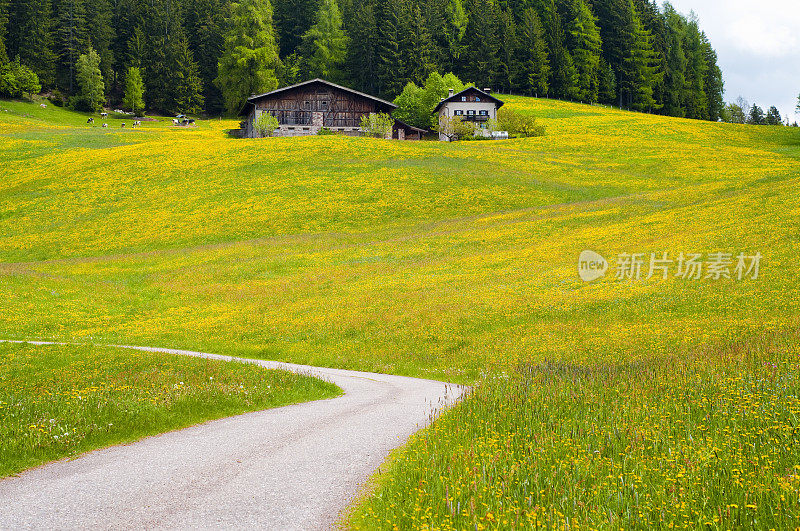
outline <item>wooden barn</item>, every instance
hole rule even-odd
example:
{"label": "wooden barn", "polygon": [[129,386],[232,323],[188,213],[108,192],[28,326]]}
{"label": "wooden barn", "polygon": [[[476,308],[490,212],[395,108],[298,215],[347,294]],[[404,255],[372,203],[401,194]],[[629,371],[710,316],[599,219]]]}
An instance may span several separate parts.
{"label": "wooden barn", "polygon": [[[363,116],[380,112],[390,114],[396,107],[394,103],[320,79],[314,79],[278,89],[264,94],[250,96],[240,114],[245,117],[243,124],[243,137],[255,137],[254,123],[262,113],[266,112],[275,116],[279,124],[274,136],[301,136],[317,134],[323,127],[337,133],[355,136],[360,135],[360,123]],[[420,139],[425,131],[396,120],[393,129],[393,137],[400,139]]]}

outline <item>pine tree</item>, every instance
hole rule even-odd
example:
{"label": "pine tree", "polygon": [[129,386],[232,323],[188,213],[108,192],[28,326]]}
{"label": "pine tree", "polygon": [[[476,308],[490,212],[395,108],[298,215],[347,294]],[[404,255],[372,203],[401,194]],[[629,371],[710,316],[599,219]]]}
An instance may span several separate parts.
{"label": "pine tree", "polygon": [[178,113],[187,114],[195,114],[202,111],[204,102],[202,94],[203,89],[198,67],[192,55],[187,38],[183,37],[179,40],[176,56],[176,63],[174,73],[174,97],[173,110]]}
{"label": "pine tree", "polygon": [[346,61],[346,67],[350,78],[355,88],[368,93],[374,93],[378,91],[376,83],[378,55],[377,45],[378,37],[378,29],[375,14],[375,8],[369,0],[355,0],[352,9],[352,15],[347,19],[346,30],[350,38],[350,44]]}
{"label": "pine tree", "polygon": [[272,9],[269,0],[243,0],[231,6],[232,13],[228,23],[230,29],[225,36],[225,50],[218,64],[218,75],[215,82],[222,92],[229,113],[237,113],[248,97],[252,94],[267,92],[277,87],[277,79],[275,70],[279,63],[272,21]]}
{"label": "pine tree", "polygon": [[342,67],[346,58],[347,47],[349,39],[342,27],[342,18],[336,0],[322,0],[322,3],[315,17],[315,23],[303,36],[303,50],[306,61],[306,71],[309,77],[318,77],[336,81],[342,81]]}
{"label": "pine tree", "polygon": [[519,64],[518,85],[522,91],[529,95],[544,96],[548,95],[550,70],[547,47],[542,26],[537,12],[532,8],[528,8],[523,13],[522,21],[519,27],[519,46],[518,50]]}
{"label": "pine tree", "polygon": [[140,73],[140,69],[136,67],[129,67],[126,75],[125,84],[125,89],[123,101],[123,106],[131,110],[136,116],[140,116],[144,108],[144,84]]}
{"label": "pine tree", "polygon": [[53,30],[53,16],[50,0],[12,0],[9,6],[8,34],[6,42],[8,57],[13,58],[18,57],[21,63],[32,69],[37,75],[42,86],[46,88],[52,87],[55,82],[56,57],[54,51]]}
{"label": "pine tree", "polygon": [[410,17],[407,26],[407,31],[402,34],[406,37],[401,43],[401,53],[404,57],[404,62],[408,67],[406,73],[407,79],[416,83],[423,83],[430,73],[437,69],[434,59],[435,54],[432,40],[427,28],[419,7],[409,4]]}

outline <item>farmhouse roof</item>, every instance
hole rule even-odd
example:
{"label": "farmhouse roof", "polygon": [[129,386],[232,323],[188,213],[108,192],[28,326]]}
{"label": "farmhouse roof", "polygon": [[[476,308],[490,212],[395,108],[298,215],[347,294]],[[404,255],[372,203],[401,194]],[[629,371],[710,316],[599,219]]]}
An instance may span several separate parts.
{"label": "farmhouse roof", "polygon": [[248,105],[263,98],[315,83],[320,83],[324,85],[357,95],[380,103],[393,109],[397,107],[395,104],[377,97],[342,86],[320,78],[315,78],[306,81],[274,90],[263,94],[250,96],[247,101],[240,114],[245,114],[245,110]]}
{"label": "farmhouse roof", "polygon": [[429,131],[428,130],[416,127],[406,123],[400,120],[395,118],[395,122],[400,126],[406,129],[408,129],[416,131],[422,133],[426,133]]}
{"label": "farmhouse roof", "polygon": [[498,108],[503,106],[504,102],[484,91],[472,86],[470,86],[459,92],[440,101],[432,112],[436,114],[445,103],[453,101],[460,101],[460,97],[466,93],[472,91],[478,92],[482,97],[489,101],[494,101],[497,105]]}

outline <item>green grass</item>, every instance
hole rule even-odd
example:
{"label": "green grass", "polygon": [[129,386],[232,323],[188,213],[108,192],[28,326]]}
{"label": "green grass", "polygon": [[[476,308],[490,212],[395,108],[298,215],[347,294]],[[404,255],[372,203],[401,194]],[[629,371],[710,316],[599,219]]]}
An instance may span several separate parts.
{"label": "green grass", "polygon": [[[50,136],[66,127],[58,122],[0,115],[0,148],[7,158],[0,194],[0,293],[9,311],[0,314],[0,336],[178,347],[320,365],[412,375],[475,384],[475,394],[404,448],[350,522],[370,529],[398,521],[413,527],[503,526],[499,518],[556,526],[603,527],[666,525],[796,525],[800,495],[790,464],[800,464],[800,449],[793,430],[747,448],[757,431],[796,425],[793,407],[800,297],[797,258],[800,254],[800,133],[797,129],[712,124],[546,100],[503,96],[510,108],[535,114],[548,131],[545,137],[493,142],[397,142],[337,136],[238,140],[223,135],[235,122],[204,122],[192,131],[154,122],[140,131],[107,131],[110,140],[122,135],[130,144],[94,149],[46,147]],[[612,275],[587,285],[577,275],[578,254],[592,248],[614,262],[619,253],[762,253],[760,278],[616,281]],[[658,452],[702,452],[710,443],[724,450],[694,469],[669,468],[661,453],[621,442],[635,440],[637,433],[662,440]],[[705,406],[693,393],[703,393],[727,412],[702,435],[678,436],[678,420],[698,426]],[[602,481],[621,463],[647,483],[640,490]],[[754,384],[767,376],[766,363],[775,364],[784,387],[764,393]],[[764,474],[741,473],[741,487],[732,476],[756,455],[758,444],[771,446],[754,459]],[[621,436],[599,460],[587,460],[610,430]],[[772,417],[734,418],[745,406],[775,411]],[[760,495],[756,508],[742,508],[742,491]],[[548,492],[529,501],[532,480]],[[787,484],[781,506],[771,495]],[[691,483],[665,489],[667,478]],[[658,464],[666,475],[643,471]],[[526,450],[546,445],[545,456]],[[673,412],[653,424],[656,412]],[[42,135],[20,140],[35,128]]]}
{"label": "green grass", "polygon": [[95,346],[42,346],[0,343],[0,478],[43,463],[95,449],[136,440],[143,437],[223,417],[300,402],[333,397],[340,392],[335,385],[313,378],[241,363],[210,360]]}

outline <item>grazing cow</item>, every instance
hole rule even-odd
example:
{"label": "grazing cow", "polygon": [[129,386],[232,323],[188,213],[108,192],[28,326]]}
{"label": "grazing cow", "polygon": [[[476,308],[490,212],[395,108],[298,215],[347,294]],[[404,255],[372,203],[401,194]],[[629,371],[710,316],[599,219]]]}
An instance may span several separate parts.
{"label": "grazing cow", "polygon": [[90,117],[87,121],[87,124],[93,124],[94,122],[94,118]]}
{"label": "grazing cow", "polygon": [[193,119],[189,119],[188,122],[188,124],[193,125],[195,122],[195,120]]}
{"label": "grazing cow", "polygon": [[173,125],[179,125],[179,121],[176,119],[172,119]]}
{"label": "grazing cow", "polygon": [[122,123],[121,126],[121,128],[125,128],[125,123]]}
{"label": "grazing cow", "polygon": [[47,108],[47,105],[42,103],[41,105],[40,103],[40,107],[43,108]]}
{"label": "grazing cow", "polygon": [[100,114],[101,118],[107,118],[108,114],[109,113],[103,112],[101,113]]}
{"label": "grazing cow", "polygon": [[107,128],[107,123],[103,123],[102,126],[103,128]]}

